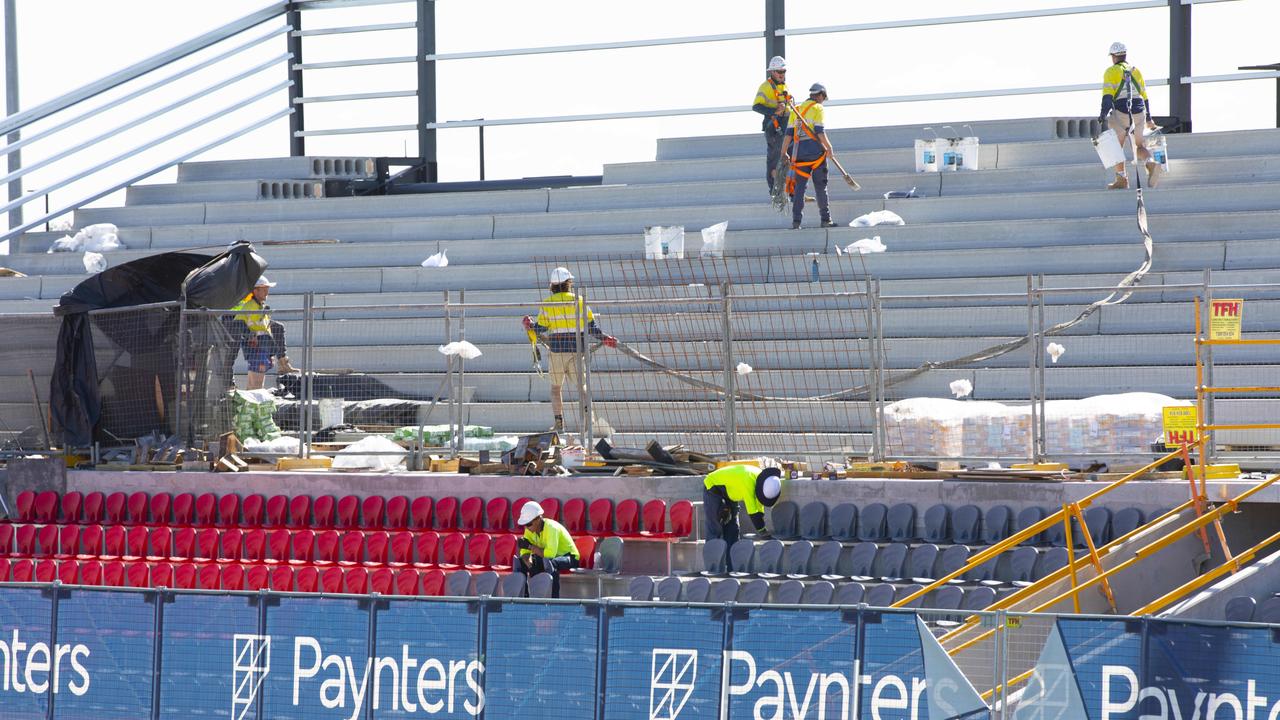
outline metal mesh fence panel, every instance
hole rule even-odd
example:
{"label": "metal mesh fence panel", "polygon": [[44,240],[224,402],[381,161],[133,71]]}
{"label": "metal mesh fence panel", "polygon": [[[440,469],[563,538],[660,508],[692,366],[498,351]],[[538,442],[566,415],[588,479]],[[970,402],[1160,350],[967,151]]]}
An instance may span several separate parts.
{"label": "metal mesh fence panel", "polygon": [[349,598],[327,598],[317,599],[285,597],[267,611],[266,635],[293,640],[292,652],[278,655],[293,659],[292,671],[267,673],[260,696],[263,707],[261,717],[271,720],[282,720],[300,717],[323,717],[336,708],[349,717],[361,714],[359,709],[371,706],[372,696],[376,696],[372,672],[369,614],[367,602]]}
{"label": "metal mesh fence panel", "polygon": [[261,685],[271,668],[272,639],[258,633],[259,608],[246,596],[174,594],[163,609],[159,717],[172,720],[187,718],[228,718],[240,720],[257,717]]}
{"label": "metal mesh fence panel", "polygon": [[[23,673],[18,672],[14,656],[19,653],[18,643],[23,643],[29,647],[39,643],[49,647],[52,640],[52,600],[44,593],[34,589],[5,587],[0,589],[0,617],[4,618],[7,637],[1,639],[7,656],[1,658],[6,676],[0,686],[3,691],[3,717],[18,720],[34,720],[47,718],[49,694],[27,691]],[[77,688],[83,689],[85,684],[82,678],[69,673],[58,680],[60,693],[71,691],[71,683],[75,682]],[[12,681],[21,677],[21,688]],[[21,659],[26,661],[29,655]]]}
{"label": "metal mesh fence panel", "polygon": [[4,339],[0,352],[0,452],[46,449],[50,446],[46,433],[49,421],[48,408],[50,381],[57,350],[59,319],[49,314],[29,315],[0,315],[0,338]]}
{"label": "metal mesh fence panel", "polygon": [[[1277,345],[1257,342],[1280,338],[1280,323],[1273,310],[1280,298],[1280,286],[1261,283],[1238,286],[1214,286],[1201,308],[1201,338],[1212,339],[1215,322],[1230,326],[1232,318],[1239,320],[1241,344],[1203,345],[1200,350],[1203,385],[1210,388],[1223,388],[1221,392],[1206,392],[1203,423],[1207,424],[1243,425],[1272,423],[1280,398],[1270,381]],[[1235,427],[1208,431],[1211,444],[1219,455],[1227,455],[1230,460],[1258,457],[1274,460],[1280,449],[1280,432],[1272,428]],[[1192,314],[1188,304],[1186,315],[1189,324]],[[1230,388],[1252,388],[1244,391]]]}
{"label": "metal mesh fence panel", "polygon": [[392,602],[381,603],[376,615],[376,649],[369,684],[374,718],[400,718],[428,716],[448,718],[469,718],[477,716],[487,700],[484,658],[478,655],[478,609],[474,603],[454,602]]}
{"label": "metal mesh fence panel", "polygon": [[74,590],[59,599],[56,636],[58,646],[68,646],[65,672],[73,683],[56,695],[53,718],[70,718],[92,717],[113,720],[134,720],[143,712],[150,714],[152,704],[155,616],[155,595],[151,593],[116,593],[87,590]]}
{"label": "metal mesh fence panel", "polygon": [[675,720],[679,717],[717,717],[720,709],[720,693],[725,625],[723,609],[691,608],[624,608],[609,618],[604,715],[605,719]]}
{"label": "metal mesh fence panel", "polygon": [[862,717],[869,717],[878,708],[881,715],[886,707],[906,711],[899,716],[929,716],[927,698],[924,693],[925,664],[915,614],[911,612],[877,611],[864,611],[862,615],[863,635],[860,656],[863,675],[870,679],[860,696],[860,712]]}
{"label": "metal mesh fence panel", "polygon": [[728,718],[749,719],[779,713],[786,715],[789,708],[796,717],[850,718],[857,691],[857,613],[853,611],[744,609],[736,612],[732,627],[732,649],[728,652],[727,685]]}
{"label": "metal mesh fence panel", "polygon": [[[490,604],[487,614],[485,685],[487,716],[543,719],[590,720],[595,717],[598,657],[597,648],[599,606],[512,603]],[[548,662],[530,662],[530,658],[555,659]]]}
{"label": "metal mesh fence panel", "polygon": [[101,408],[94,432],[95,440],[108,444],[125,443],[153,433],[167,436],[176,433],[179,359],[178,343],[180,314],[175,306],[88,312],[92,334]]}

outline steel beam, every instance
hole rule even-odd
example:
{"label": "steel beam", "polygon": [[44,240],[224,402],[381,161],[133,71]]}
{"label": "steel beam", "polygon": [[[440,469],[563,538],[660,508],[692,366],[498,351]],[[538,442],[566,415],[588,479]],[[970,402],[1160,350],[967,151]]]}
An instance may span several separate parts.
{"label": "steel beam", "polygon": [[436,28],[434,0],[416,0],[417,14],[418,115],[417,119],[418,153],[422,166],[418,174],[418,180],[426,182],[438,182],[438,163],[437,140],[435,125],[437,108],[436,61],[428,58],[436,53]]}
{"label": "steel beam", "polygon": [[289,79],[292,83],[288,91],[288,104],[294,111],[289,117],[289,156],[305,156],[305,136],[299,133],[305,130],[304,108],[300,101],[304,94],[303,79],[304,73],[301,66],[304,62],[302,47],[302,12],[298,2],[290,2],[286,14],[286,21],[294,30],[287,35],[287,49],[292,57],[286,62]]}
{"label": "steel beam", "polygon": [[[1192,4],[1183,4],[1182,0],[1168,0],[1169,14],[1169,79],[1188,77],[1192,74],[1191,56],[1192,50]],[[1168,111],[1169,115],[1178,117],[1181,122],[1180,132],[1192,132],[1192,87],[1191,83],[1169,82],[1169,89],[1170,106]]]}
{"label": "steel beam", "polygon": [[[6,76],[6,114],[11,117],[19,112],[19,73],[16,19],[16,0],[4,0],[4,44]],[[14,177],[8,184],[8,198],[11,204],[23,196],[23,185],[20,177]],[[16,175],[21,169],[21,152],[16,150],[8,154],[8,172],[11,177]],[[10,229],[21,226],[23,219],[22,207],[18,206],[13,208],[8,215]],[[21,140],[20,131],[16,128],[5,138],[10,147]]]}
{"label": "steel beam", "polygon": [[765,0],[765,65],[772,56],[785,56],[785,44],[786,38],[784,34],[778,34],[777,30],[786,30],[785,17],[786,0]]}

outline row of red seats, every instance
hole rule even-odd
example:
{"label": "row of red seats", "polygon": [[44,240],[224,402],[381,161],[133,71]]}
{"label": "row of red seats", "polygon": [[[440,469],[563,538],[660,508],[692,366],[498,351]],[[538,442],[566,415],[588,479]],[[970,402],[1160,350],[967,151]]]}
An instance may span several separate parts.
{"label": "row of red seats", "polygon": [[0,581],[49,583],[57,581],[70,585],[151,588],[222,590],[269,590],[283,592],[314,592],[363,594],[373,592],[382,594],[436,596],[444,594],[445,572],[439,569],[340,567],[319,568],[314,566],[173,563],[161,562],[80,560],[76,559],[40,560],[0,558]]}
{"label": "row of red seats", "polygon": [[[413,565],[424,569],[429,567],[510,570],[510,559],[517,553],[518,536],[511,534],[413,532],[310,530],[217,529],[171,528],[167,526],[150,526],[0,525],[0,557],[103,560],[134,559],[181,562],[198,561],[280,563],[323,565],[341,563],[380,566]],[[591,563],[597,540],[588,535],[574,538],[585,565]]]}
{"label": "row of red seats", "polygon": [[[263,528],[399,530],[403,529],[478,532],[515,532],[514,520],[529,498],[520,498],[513,502],[501,497],[486,501],[479,497],[466,498],[394,497],[348,495],[341,498],[275,495],[269,498],[259,494],[237,495],[148,493],[65,493],[24,491],[17,496],[17,522],[43,524],[172,525],[182,527]],[[577,497],[563,503],[552,497],[540,502],[547,516],[562,521],[571,533],[605,536],[668,538],[688,537],[692,532],[693,506],[687,501],[678,501],[670,507],[670,530],[666,503],[658,498],[642,504],[636,499],[625,499],[615,504],[606,497],[589,502]]]}

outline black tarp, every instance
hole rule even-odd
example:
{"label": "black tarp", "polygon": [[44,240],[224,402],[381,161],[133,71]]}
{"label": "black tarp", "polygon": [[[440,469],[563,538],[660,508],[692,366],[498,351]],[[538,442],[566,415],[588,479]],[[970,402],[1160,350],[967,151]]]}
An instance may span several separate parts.
{"label": "black tarp", "polygon": [[[85,447],[96,441],[108,442],[131,439],[155,430],[171,432],[166,417],[175,397],[181,346],[187,350],[186,367],[217,375],[224,363],[211,357],[235,350],[216,319],[191,323],[186,344],[178,342],[179,314],[176,306],[144,307],[160,303],[176,303],[185,297],[187,307],[226,309],[247,295],[267,264],[248,243],[238,243],[219,255],[184,252],[164,253],[125,263],[94,275],[63,295],[54,313],[62,318],[50,391],[50,406],[54,437],[61,437],[65,447]],[[203,397],[217,396],[207,382],[199,385]],[[98,349],[109,349],[110,356],[104,356],[99,367]],[[90,314],[97,309],[117,312]]]}

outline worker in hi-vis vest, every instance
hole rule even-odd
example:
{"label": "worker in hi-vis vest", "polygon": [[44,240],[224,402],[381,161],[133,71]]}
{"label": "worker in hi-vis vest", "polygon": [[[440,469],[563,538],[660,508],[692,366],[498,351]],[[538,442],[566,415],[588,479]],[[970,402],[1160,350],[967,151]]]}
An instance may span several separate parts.
{"label": "worker in hi-vis vest", "polygon": [[744,507],[754,526],[758,539],[772,537],[765,525],[764,509],[775,505],[781,494],[781,470],[775,467],[763,468],[752,465],[730,465],[713,471],[704,478],[703,504],[707,538],[723,538],[730,546],[739,539],[738,511],[740,504]]}
{"label": "worker in hi-vis vest", "polygon": [[544,517],[544,510],[537,501],[528,501],[521,507],[516,524],[523,529],[523,536],[518,540],[519,556],[513,567],[513,571],[532,576],[545,572],[552,576],[552,598],[559,598],[559,574],[581,566],[579,550],[566,528],[560,522]]}
{"label": "worker in hi-vis vest", "polygon": [[562,388],[565,381],[572,378],[581,393],[585,391],[577,362],[577,356],[581,349],[578,344],[579,316],[585,333],[600,340],[608,347],[616,347],[616,339],[600,330],[591,309],[573,291],[573,276],[566,267],[556,267],[550,274],[550,295],[544,302],[536,319],[527,316],[523,318],[524,327],[536,333],[537,337],[547,343],[551,353],[549,362],[550,397],[554,418],[554,430],[562,433],[564,429]]}
{"label": "worker in hi-vis vest", "polygon": [[277,284],[261,275],[256,282],[251,294],[231,309],[236,312],[231,322],[225,324],[242,351],[248,366],[248,390],[262,389],[266,372],[275,364],[278,374],[291,373],[296,371],[286,354],[285,333],[283,325],[271,319],[266,302],[270,289]]}
{"label": "worker in hi-vis vest", "polygon": [[786,86],[786,60],[781,56],[774,56],[769,60],[766,70],[766,80],[759,86],[753,103],[752,110],[764,116],[762,126],[766,141],[766,177],[771,196],[774,189],[774,175],[780,162],[782,142],[787,128],[787,101],[789,97]]}
{"label": "worker in hi-vis vest", "polygon": [[823,104],[828,98],[827,88],[820,83],[814,83],[810,88],[808,99],[795,108],[789,118],[790,130],[784,136],[781,152],[790,162],[789,184],[795,184],[787,190],[792,196],[792,229],[801,229],[807,183],[812,177],[815,197],[820,211],[821,227],[837,227],[831,216],[828,190],[828,159],[834,160],[835,154],[824,128],[825,121]]}
{"label": "worker in hi-vis vest", "polygon": [[[1132,127],[1136,159],[1145,163],[1148,174],[1148,187],[1156,187],[1163,170],[1162,166],[1152,160],[1151,154],[1145,144],[1145,130],[1157,127],[1151,118],[1150,103],[1141,70],[1127,62],[1127,49],[1123,42],[1114,42],[1109,49],[1112,65],[1104,72],[1101,107],[1099,121],[1115,131],[1122,148],[1127,144]],[[1124,161],[1115,166],[1115,180],[1106,187],[1110,189],[1128,189],[1128,180]]]}

